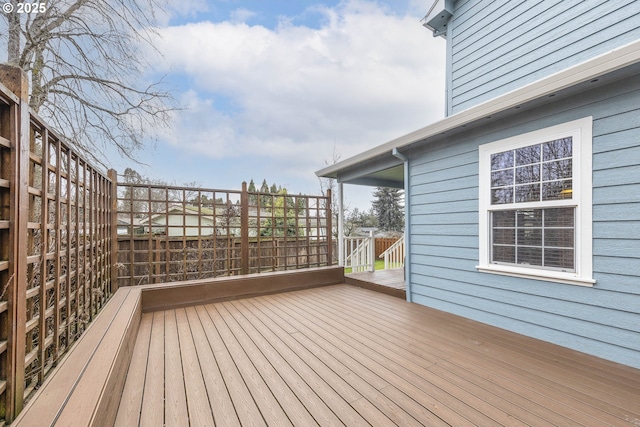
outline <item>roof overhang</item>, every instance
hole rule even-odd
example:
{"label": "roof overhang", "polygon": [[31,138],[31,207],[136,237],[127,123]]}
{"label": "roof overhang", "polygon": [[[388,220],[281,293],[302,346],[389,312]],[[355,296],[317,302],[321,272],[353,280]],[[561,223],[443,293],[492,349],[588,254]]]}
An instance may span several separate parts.
{"label": "roof overhang", "polygon": [[[402,152],[419,145],[432,143],[454,133],[486,125],[489,120],[498,120],[519,112],[521,107],[532,107],[547,102],[549,97],[557,99],[575,94],[640,72],[640,40],[638,40],[522,87],[431,124],[422,128],[317,171],[316,176],[321,177],[334,178],[344,183],[378,186],[397,186],[398,180],[402,180],[402,162],[392,154],[394,148]],[[385,185],[382,180],[376,181],[381,177],[397,185]]]}
{"label": "roof overhang", "polygon": [[443,38],[446,36],[447,26],[449,21],[453,15],[454,7],[454,0],[436,0],[431,7],[423,19],[423,26],[432,31],[434,37],[442,36]]}

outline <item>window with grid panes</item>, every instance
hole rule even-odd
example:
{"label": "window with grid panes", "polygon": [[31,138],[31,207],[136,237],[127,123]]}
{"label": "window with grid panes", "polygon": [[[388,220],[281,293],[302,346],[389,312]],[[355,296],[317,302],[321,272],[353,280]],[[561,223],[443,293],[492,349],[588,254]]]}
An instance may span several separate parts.
{"label": "window with grid panes", "polygon": [[508,139],[480,146],[480,269],[507,274],[511,273],[538,278],[546,278],[591,283],[591,161],[591,119],[587,118]]}

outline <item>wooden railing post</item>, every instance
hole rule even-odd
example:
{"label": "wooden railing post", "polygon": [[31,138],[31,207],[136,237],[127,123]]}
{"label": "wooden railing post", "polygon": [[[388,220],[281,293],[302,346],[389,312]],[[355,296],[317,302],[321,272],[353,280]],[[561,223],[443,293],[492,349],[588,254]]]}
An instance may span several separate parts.
{"label": "wooden railing post", "polygon": [[332,232],[332,194],[331,189],[327,189],[326,194],[326,207],[327,205],[326,213],[327,219],[326,223],[327,246],[327,265],[329,266],[333,265],[333,255]]}
{"label": "wooden railing post", "polygon": [[111,190],[110,195],[111,201],[109,209],[111,236],[110,234],[111,277],[111,296],[117,291],[119,286],[118,281],[118,203],[117,180],[117,172],[113,169],[108,169],[108,177],[111,181]]}
{"label": "wooden railing post", "polygon": [[249,274],[249,199],[247,189],[247,182],[242,182],[241,203],[241,274]]}
{"label": "wooden railing post", "polygon": [[20,68],[1,64],[0,69],[0,78],[5,86],[19,98],[19,103],[11,107],[10,118],[11,168],[10,197],[10,228],[9,237],[10,245],[9,268],[10,276],[6,288],[9,318],[9,323],[7,332],[6,385],[6,405],[5,420],[11,422],[22,409],[24,394],[25,340],[26,318],[27,254],[27,234],[29,197],[28,190],[30,117],[28,99],[28,79]]}
{"label": "wooden railing post", "polygon": [[369,232],[369,243],[367,259],[368,263],[370,263],[369,270],[371,272],[375,271],[375,238],[371,229]]}

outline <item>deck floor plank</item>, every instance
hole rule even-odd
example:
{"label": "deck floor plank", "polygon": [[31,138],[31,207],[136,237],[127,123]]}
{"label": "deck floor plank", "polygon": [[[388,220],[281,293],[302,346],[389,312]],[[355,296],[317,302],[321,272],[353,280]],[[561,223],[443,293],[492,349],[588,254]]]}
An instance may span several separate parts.
{"label": "deck floor plank", "polygon": [[[210,348],[214,351],[214,355],[230,397],[234,405],[235,410],[241,425],[254,426],[266,426],[266,423],[233,357],[231,353],[220,336],[218,330],[211,317],[208,310],[203,306],[197,306],[196,312],[204,330]],[[219,419],[217,413],[214,413],[214,418]]]}
{"label": "deck floor plank", "polygon": [[151,333],[145,378],[144,389],[140,419],[140,426],[152,426],[164,425],[164,374],[165,370],[164,363],[164,355],[165,349],[164,338],[164,312],[157,312],[153,314],[151,329]]}
{"label": "deck floor plank", "polygon": [[[623,366],[395,298],[388,295],[348,285],[336,285],[154,313],[144,315],[123,397],[132,401],[121,404],[118,420],[124,420],[122,425],[137,425],[136,408],[140,408],[140,425],[163,425],[162,404],[167,414],[165,425],[171,425],[170,398],[163,402],[163,389],[172,396],[171,388],[182,382],[182,404],[173,403],[191,415],[180,419],[186,425],[282,425],[400,425],[407,426],[524,425],[640,425],[640,370]],[[144,385],[141,405],[135,386]],[[208,413],[209,418],[200,419],[195,415]],[[145,356],[140,349],[149,349]]]}
{"label": "deck floor plank", "polygon": [[[321,420],[316,420],[309,409],[314,410],[317,402],[310,402],[315,396],[312,390],[301,387],[302,380],[293,376],[286,361],[277,355],[269,343],[247,330],[247,324],[232,314],[230,310],[236,311],[229,303],[218,304],[218,312],[225,321],[228,327],[243,348],[248,358],[261,375],[264,381],[290,420],[294,425],[317,425]],[[330,416],[322,421],[331,423],[335,425],[335,416],[324,407],[319,411]],[[275,363],[269,358],[278,359]],[[307,406],[302,402],[306,400]]]}
{"label": "deck floor plank", "polygon": [[[232,312],[238,321],[268,359],[272,366],[276,368],[282,377],[320,425],[337,425],[341,422],[346,425],[368,425],[364,418],[349,405],[347,400],[332,388],[315,370],[311,368],[290,348],[272,330],[261,325],[261,321],[242,305],[226,302],[225,307]],[[360,395],[354,390],[354,394],[346,398],[352,400],[357,399]]]}
{"label": "deck floor plank", "polygon": [[[382,389],[390,384],[404,391],[406,395],[417,401],[440,418],[448,421],[453,425],[473,425],[473,422],[464,417],[460,412],[448,406],[445,402],[450,401],[452,397],[435,388],[428,394],[423,393],[420,388],[411,382],[415,378],[411,375],[402,376],[397,374],[403,369],[387,361],[379,363],[370,356],[376,356],[371,348],[359,344],[350,337],[343,336],[325,325],[323,319],[312,312],[296,306],[289,301],[290,295],[278,296],[278,306],[284,309],[288,316],[298,317],[303,325],[314,333],[309,336],[313,340],[324,340],[330,342],[336,347],[341,349],[342,353],[350,355],[354,360],[368,371],[368,381],[374,379],[378,383],[384,384],[377,389]],[[400,406],[404,402],[397,402]]]}
{"label": "deck floor plank", "polygon": [[[336,388],[341,387],[340,381],[346,382],[347,386],[355,388],[357,392],[363,395],[369,403],[363,402],[361,398],[353,402],[347,399],[361,415],[366,418],[374,425],[384,425],[391,420],[397,425],[422,425],[400,408],[396,403],[382,395],[367,379],[376,378],[375,374],[329,342],[323,342],[321,337],[316,335],[310,338],[302,332],[295,332],[290,335],[300,347],[300,354],[305,355],[305,361],[315,358],[332,373],[328,377],[324,375],[325,379],[336,376],[338,380]],[[263,300],[248,300],[256,309],[262,311],[266,317],[271,320],[277,325],[288,323],[295,320],[290,316],[280,317],[281,313],[274,307],[270,307],[267,301]],[[380,381],[380,388],[387,388],[388,384]],[[438,425],[436,417],[430,425]],[[307,331],[312,336],[313,332]],[[321,373],[325,371],[315,370]],[[298,326],[302,329],[302,325]]]}
{"label": "deck floor plank", "polygon": [[[240,422],[235,409],[231,398],[230,391],[227,387],[224,380],[220,365],[213,352],[196,309],[192,307],[187,307],[186,312],[194,342],[197,343],[196,348],[197,355],[202,369],[202,374],[214,419],[215,424],[221,426],[239,426]],[[245,407],[240,408],[244,411]]]}
{"label": "deck floor plank", "polygon": [[189,418],[186,395],[181,353],[181,341],[178,331],[175,310],[167,310],[165,313],[165,345],[164,349],[165,363],[165,426],[184,426],[189,424]]}
{"label": "deck floor plank", "polygon": [[201,365],[196,352],[192,331],[184,308],[176,309],[176,318],[178,334],[180,338],[180,354],[182,362],[185,384],[189,384],[185,388],[189,420],[192,425],[201,426],[210,426],[214,425],[213,415],[211,409],[210,400],[205,384],[203,371],[211,369],[211,366]]}
{"label": "deck floor plank", "polygon": [[253,363],[238,339],[233,333],[220,313],[216,305],[210,304],[205,306],[222,339],[232,355],[233,359],[261,413],[267,425],[293,425],[258,369]]}
{"label": "deck floor plank", "polygon": [[[473,402],[474,407],[486,414],[492,414],[492,418],[498,423],[514,425],[519,425],[513,414],[519,408],[509,405],[509,402],[494,398],[485,400],[485,393],[478,390],[475,394],[468,391],[471,385],[467,379],[458,377],[452,378],[443,378],[443,375],[437,375],[437,365],[443,358],[438,359],[428,353],[428,346],[421,346],[414,342],[399,338],[397,333],[386,333],[378,326],[372,328],[371,323],[359,319],[358,315],[356,320],[352,319],[353,314],[364,315],[351,311],[347,315],[344,308],[333,306],[319,306],[320,309],[333,314],[346,321],[351,319],[350,328],[345,332],[364,343],[375,342],[379,344],[382,356],[399,365],[405,367],[420,378],[429,378],[430,382],[450,394],[462,399],[466,402]],[[495,405],[507,410],[499,410]]]}
{"label": "deck floor plank", "polygon": [[[469,422],[475,425],[486,425],[505,424],[500,421],[511,421],[508,415],[500,412],[496,408],[490,407],[484,401],[433,375],[421,365],[420,357],[413,357],[407,352],[402,348],[391,349],[389,343],[377,337],[375,332],[362,327],[358,327],[353,323],[347,324],[339,319],[339,313],[333,310],[330,305],[322,305],[318,307],[313,303],[318,301],[313,296],[301,299],[299,295],[290,294],[286,296],[297,309],[314,314],[320,321],[327,332],[340,337],[346,345],[351,346],[356,352],[367,355],[375,371],[380,372],[397,387],[411,395],[415,395],[417,391],[430,389],[429,397],[437,401],[436,406],[445,407],[450,412],[449,416],[458,415],[463,417]],[[426,361],[427,365],[432,365],[434,361]],[[464,400],[458,398],[462,393]],[[314,294],[318,294],[320,290],[315,290]]]}

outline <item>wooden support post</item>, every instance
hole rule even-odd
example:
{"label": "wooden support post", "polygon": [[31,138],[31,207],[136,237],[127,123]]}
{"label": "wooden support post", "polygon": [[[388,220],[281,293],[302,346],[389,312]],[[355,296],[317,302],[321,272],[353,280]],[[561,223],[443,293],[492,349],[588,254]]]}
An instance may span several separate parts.
{"label": "wooden support post", "polygon": [[28,79],[20,68],[0,64],[0,81],[19,98],[20,103],[11,107],[10,130],[12,176],[10,184],[10,237],[11,253],[9,261],[10,280],[6,290],[9,318],[9,329],[7,339],[7,382],[6,395],[7,393],[5,420],[10,423],[22,409],[24,394],[25,336],[26,320],[27,253],[28,191],[30,117],[28,101]]}
{"label": "wooden support post", "polygon": [[333,265],[333,256],[332,233],[332,194],[331,189],[327,189],[326,195],[327,199],[326,203],[327,209],[326,207],[327,224],[326,222],[327,250],[327,265],[329,266]]}
{"label": "wooden support post", "polygon": [[117,172],[113,169],[108,170],[108,177],[111,181],[110,186],[110,231],[110,263],[111,267],[110,271],[111,275],[110,279],[110,295],[113,295],[119,289],[118,278],[118,204],[117,181]]}
{"label": "wooden support post", "polygon": [[241,203],[241,274],[249,274],[249,200],[247,190],[247,182],[242,182]]}

